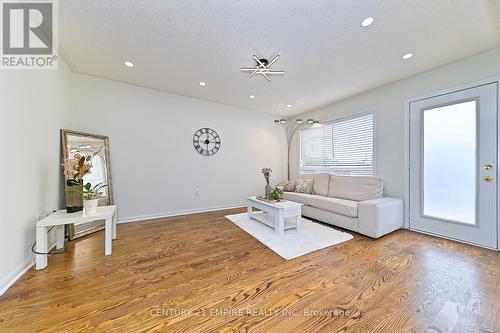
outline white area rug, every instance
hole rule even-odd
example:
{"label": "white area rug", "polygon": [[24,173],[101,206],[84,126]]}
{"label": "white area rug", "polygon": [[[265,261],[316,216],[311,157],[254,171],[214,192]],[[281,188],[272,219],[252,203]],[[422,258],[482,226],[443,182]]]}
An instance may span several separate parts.
{"label": "white area rug", "polygon": [[284,259],[291,259],[331,246],[350,240],[354,237],[347,233],[335,230],[335,229],[316,223],[302,217],[302,227],[300,231],[293,229],[286,230],[283,238],[274,233],[274,229],[256,220],[248,220],[246,212],[241,214],[229,215],[225,217],[272,250]]}

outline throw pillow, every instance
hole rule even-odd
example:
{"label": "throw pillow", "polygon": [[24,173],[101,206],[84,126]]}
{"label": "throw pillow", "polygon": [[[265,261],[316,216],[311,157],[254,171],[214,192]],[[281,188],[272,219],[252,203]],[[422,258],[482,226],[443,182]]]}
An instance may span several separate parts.
{"label": "throw pillow", "polygon": [[296,180],[295,192],[299,193],[312,194],[313,186],[313,179],[307,178],[300,178]]}
{"label": "throw pillow", "polygon": [[285,184],[283,191],[284,190],[286,192],[291,192],[295,191],[296,183],[295,181],[287,181]]}

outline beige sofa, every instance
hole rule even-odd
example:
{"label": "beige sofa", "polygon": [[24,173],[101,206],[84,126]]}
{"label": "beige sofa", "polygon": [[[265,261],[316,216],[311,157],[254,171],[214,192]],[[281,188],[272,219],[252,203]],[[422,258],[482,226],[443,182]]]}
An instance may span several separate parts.
{"label": "beige sofa", "polygon": [[324,173],[307,176],[301,178],[313,178],[313,194],[290,192],[283,193],[285,199],[303,204],[302,215],[316,220],[356,232],[373,238],[377,238],[401,228],[403,224],[403,201],[397,198],[383,197],[383,184],[380,178],[364,176],[337,176]]}

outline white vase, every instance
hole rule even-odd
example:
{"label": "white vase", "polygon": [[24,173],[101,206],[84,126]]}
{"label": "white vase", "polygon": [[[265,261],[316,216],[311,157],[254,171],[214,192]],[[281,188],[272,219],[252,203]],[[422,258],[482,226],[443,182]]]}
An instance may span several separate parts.
{"label": "white vase", "polygon": [[83,210],[85,215],[92,215],[96,214],[98,203],[99,199],[95,199],[91,200],[83,200]]}

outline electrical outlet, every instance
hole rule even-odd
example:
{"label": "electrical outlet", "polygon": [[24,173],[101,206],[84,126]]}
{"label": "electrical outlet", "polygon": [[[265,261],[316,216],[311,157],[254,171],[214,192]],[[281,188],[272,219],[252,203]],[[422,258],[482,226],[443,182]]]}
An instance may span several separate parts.
{"label": "electrical outlet", "polygon": [[195,197],[199,197],[200,195],[200,190],[198,189],[196,189],[194,193]]}

